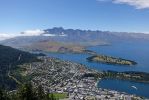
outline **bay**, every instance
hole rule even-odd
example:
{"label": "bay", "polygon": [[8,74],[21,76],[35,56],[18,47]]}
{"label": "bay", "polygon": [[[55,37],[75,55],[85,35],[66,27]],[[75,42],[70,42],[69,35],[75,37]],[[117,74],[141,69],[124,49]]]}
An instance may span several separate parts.
{"label": "bay", "polygon": [[149,91],[148,93],[149,89],[149,84],[136,82],[128,81],[113,79],[104,79],[102,80],[98,83],[99,88],[100,87],[106,89],[117,90],[115,91],[125,92],[131,94],[133,94],[144,97],[149,98]]}
{"label": "bay", "polygon": [[[86,49],[91,50],[97,52],[98,54],[102,54],[111,56],[118,57],[122,58],[136,61],[138,64],[134,66],[128,67],[130,66],[114,65],[110,65],[98,63],[89,62],[85,59],[91,55],[85,54],[73,54],[69,53],[65,54],[51,53],[46,53],[48,56],[53,57],[59,58],[63,60],[66,60],[83,64],[91,68],[102,71],[109,70],[122,72],[123,71],[136,71],[145,72],[149,73],[149,41],[123,41],[125,42],[115,43],[114,43],[108,46],[97,46],[89,47]],[[141,96],[143,96],[149,98],[149,84],[146,84],[137,82],[125,81],[121,80],[107,79],[108,80],[103,80],[100,82],[98,86],[102,88],[111,89],[118,90],[116,91],[126,92],[131,94],[135,94]],[[135,86],[139,89],[137,90],[133,90],[135,89],[130,86]]]}

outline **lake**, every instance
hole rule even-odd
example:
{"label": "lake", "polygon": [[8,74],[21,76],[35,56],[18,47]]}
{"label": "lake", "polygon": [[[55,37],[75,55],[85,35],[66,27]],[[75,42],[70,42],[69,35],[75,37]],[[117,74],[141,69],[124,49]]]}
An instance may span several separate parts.
{"label": "lake", "polygon": [[[88,47],[88,49],[96,52],[99,54],[103,54],[112,56],[116,57],[120,57],[122,58],[136,61],[138,64],[132,67],[119,65],[110,65],[98,63],[89,62],[85,59],[91,55],[85,54],[73,54],[69,53],[65,54],[49,53],[47,53],[49,56],[59,58],[65,60],[71,61],[83,64],[91,68],[98,70],[105,70],[122,71],[134,71],[149,72],[149,41],[124,41],[126,42],[115,43],[111,45],[107,46],[98,46]],[[106,80],[101,81],[101,87],[109,89],[112,89],[124,92],[126,92],[143,96],[148,96],[149,99],[149,92],[147,92],[147,90],[149,91],[149,84],[138,83],[134,82],[118,80],[109,80],[110,81]],[[132,91],[130,88],[130,84],[133,86],[138,85],[136,86],[143,88],[138,91]],[[110,86],[110,84],[116,84],[122,84],[120,85],[114,85],[114,88],[112,87],[113,85]],[[122,88],[125,87],[125,89]],[[106,84],[103,84],[104,83]]]}
{"label": "lake", "polygon": [[[105,80],[101,80],[98,84],[98,86],[102,88],[115,90],[118,91],[125,92],[131,94],[135,94],[139,96],[143,96],[144,97],[149,98],[149,91],[148,93],[149,89],[149,84],[136,82],[128,81],[113,79],[103,79]],[[135,88],[133,87],[134,85],[135,87]]]}

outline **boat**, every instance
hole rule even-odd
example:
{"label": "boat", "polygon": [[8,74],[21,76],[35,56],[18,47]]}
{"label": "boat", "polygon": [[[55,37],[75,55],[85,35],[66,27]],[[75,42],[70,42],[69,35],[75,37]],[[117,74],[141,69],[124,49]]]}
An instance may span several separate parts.
{"label": "boat", "polygon": [[130,86],[133,88],[137,90],[138,88],[135,86]]}

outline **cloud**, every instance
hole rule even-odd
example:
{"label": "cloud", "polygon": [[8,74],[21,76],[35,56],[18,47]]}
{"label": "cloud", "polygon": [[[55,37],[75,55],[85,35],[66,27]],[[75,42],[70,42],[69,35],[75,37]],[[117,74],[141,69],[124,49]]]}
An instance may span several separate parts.
{"label": "cloud", "polygon": [[[54,34],[51,34],[47,33],[46,35],[46,32],[42,30],[38,29],[34,29],[36,30],[29,30],[22,32],[18,34],[10,34],[4,33],[0,33],[0,41],[3,40],[12,38],[20,36],[48,36],[50,37],[59,36],[61,37],[68,36],[62,32],[62,33],[58,35]],[[44,33],[44,34],[43,35],[43,33]]]}
{"label": "cloud", "polygon": [[35,30],[29,30],[22,32],[18,34],[12,34],[4,33],[0,33],[0,41],[3,40],[12,38],[20,36],[38,36],[44,33],[44,31],[37,29]]}
{"label": "cloud", "polygon": [[0,41],[3,40],[12,38],[20,36],[39,36],[44,33],[44,31],[37,29],[35,30],[29,30],[22,32],[18,34],[12,34],[4,33],[0,33]]}
{"label": "cloud", "polygon": [[126,4],[132,6],[133,6],[137,9],[149,9],[149,0],[96,0],[102,2],[106,1],[110,1],[117,4]]}
{"label": "cloud", "polygon": [[28,30],[21,33],[22,36],[38,36],[44,33],[44,31],[42,30],[37,29],[35,30]]}
{"label": "cloud", "polygon": [[55,36],[64,37],[68,35],[63,32],[59,34],[53,34],[47,33],[49,34],[45,33],[47,34],[42,34],[42,36],[52,36],[50,37]]}
{"label": "cloud", "polygon": [[12,34],[10,34],[0,33],[0,40],[3,40],[15,37],[18,35]]}
{"label": "cloud", "polygon": [[113,0],[114,3],[126,4],[136,7],[138,9],[142,9],[149,8],[149,0]]}

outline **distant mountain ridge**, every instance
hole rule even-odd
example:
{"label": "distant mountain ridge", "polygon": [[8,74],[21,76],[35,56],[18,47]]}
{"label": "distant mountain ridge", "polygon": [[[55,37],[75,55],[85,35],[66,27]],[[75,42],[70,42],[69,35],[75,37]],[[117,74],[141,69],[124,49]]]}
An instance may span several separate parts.
{"label": "distant mountain ridge", "polygon": [[[0,41],[0,44],[6,45],[19,48],[26,46],[27,46],[31,45],[35,43],[46,42],[59,42],[70,43],[81,44],[89,46],[96,45],[102,45],[117,42],[125,41],[142,40],[149,40],[149,34],[137,33],[119,32],[101,31],[97,30],[97,31],[86,30],[74,29],[65,29],[61,27],[55,27],[51,29],[45,29],[43,34],[42,34],[38,36],[22,36],[9,39],[2,41]],[[52,34],[54,36],[49,36]],[[91,43],[95,42],[94,43],[94,44]]]}
{"label": "distant mountain ridge", "polygon": [[129,32],[131,33],[125,32],[117,32],[103,31],[95,30],[97,31],[88,30],[72,29],[65,29],[61,27],[55,27],[51,29],[49,29],[43,30],[46,32],[43,34],[61,34],[61,33],[65,34],[70,38],[68,39],[75,40],[79,39],[88,40],[98,40],[100,39],[104,41],[114,41],[116,39],[120,39],[118,38],[125,39],[149,39],[149,34],[139,33],[133,33]]}

